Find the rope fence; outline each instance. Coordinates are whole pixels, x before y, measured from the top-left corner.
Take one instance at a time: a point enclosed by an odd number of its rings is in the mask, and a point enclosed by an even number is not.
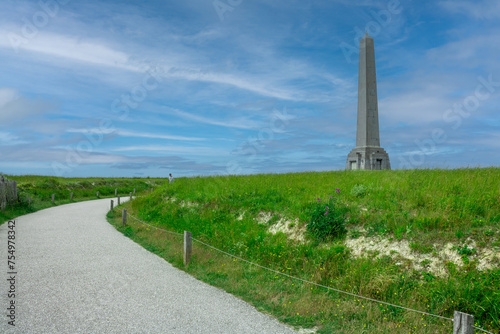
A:
[[[165,232],[169,234],[182,236],[185,234],[170,231],[163,229],[157,227],[149,224],[137,218],[130,214],[127,214],[128,216],[145,225],[161,231]]]
[[[194,241],[216,251],[238,260],[285,277],[336,292],[358,298],[385,305],[428,316],[451,321],[454,323],[454,329],[453,334],[470,334],[474,333],[474,329],[490,334],[495,334],[481,328],[474,326],[473,316],[461,312],[455,311],[453,319],[425,312],[378,300],[341,290],[293,276],[288,274],[250,261],[230,253],[224,251],[202,241],[192,237],[190,232],[185,231],[184,234],[163,229],[145,222],[128,213],[124,210],[124,217],[128,216],[141,223],[152,228],[174,235],[180,236],[184,236],[184,263],[185,265],[189,264],[191,254],[191,242]],[[124,219],[124,224],[127,222]]]

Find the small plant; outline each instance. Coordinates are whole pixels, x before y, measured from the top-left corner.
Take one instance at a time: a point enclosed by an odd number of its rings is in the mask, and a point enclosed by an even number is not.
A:
[[[356,239],[360,237],[361,236],[361,232],[358,230],[353,230],[352,232],[351,230],[350,236],[352,239]]]
[[[432,274],[428,272],[423,272],[422,275],[423,275],[423,279],[427,282],[430,282],[434,280],[437,277]]]
[[[322,202],[320,198],[313,205],[311,219],[307,226],[307,230],[312,236],[318,240],[324,240],[328,238],[343,237],[347,232],[345,225],[348,209],[340,204],[335,198],[331,197],[326,203]]]
[[[432,245],[427,245],[420,242],[411,242],[410,245],[409,245],[412,250],[419,253],[426,254],[431,253],[434,249]]]
[[[369,188],[361,184],[356,184],[351,190],[351,196],[358,197],[364,197],[367,193],[368,189]]]
[[[460,239],[464,238],[466,234],[461,230],[457,230],[455,233],[456,237],[459,239]]]
[[[473,254],[477,251],[473,248],[468,248],[468,245],[464,245],[463,247],[456,247],[456,249],[459,255],[464,256],[468,256]]]
[[[484,235],[490,237],[494,235],[496,233],[492,230],[487,230],[483,232]]]
[[[429,267],[432,262],[428,259],[424,259],[426,260],[422,260],[420,264],[423,265],[421,266],[425,268]]]

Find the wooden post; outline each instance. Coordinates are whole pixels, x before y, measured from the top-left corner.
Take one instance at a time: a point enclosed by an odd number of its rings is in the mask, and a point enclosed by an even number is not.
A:
[[[97,191],[97,197],[99,197],[99,191]]]
[[[133,191],[133,195],[137,194],[136,193],[136,188],[134,188]]]
[[[453,334],[473,334],[474,332],[474,327],[473,329],[474,321],[474,317],[471,315],[467,314],[457,311],[454,312],[454,317]]]
[[[122,216],[122,223],[125,227],[127,220],[127,210],[125,209],[123,209]]]
[[[131,201],[132,197],[132,192],[130,192],[129,198]]]
[[[115,188],[115,196],[117,196],[117,188]]]
[[[111,199],[110,210],[113,211],[114,207],[114,201],[112,200]]]
[[[70,201],[73,201],[73,192],[71,192],[70,197]]]
[[[185,231],[184,234],[184,265],[188,265],[190,262],[192,250],[192,236],[191,232]]]
[[[31,204],[31,199],[28,195],[28,205],[30,208]]]
[[[18,199],[17,188],[17,181],[12,181],[13,183],[13,189],[14,199],[16,200]]]
[[[52,194],[52,202],[54,205],[55,201],[55,194]]]
[[[117,204],[119,207],[120,203],[120,197],[118,194],[117,199]]]

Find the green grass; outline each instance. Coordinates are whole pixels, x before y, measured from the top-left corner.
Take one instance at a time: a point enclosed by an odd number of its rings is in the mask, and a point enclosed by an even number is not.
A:
[[[113,197],[115,193],[115,189],[118,189],[118,195],[127,196],[135,188],[137,193],[142,192],[152,187],[161,185],[164,181],[163,179],[116,178],[112,179],[106,178],[68,178],[52,177],[28,175],[24,176],[12,176],[6,175],[6,179],[17,181],[18,187],[18,202],[6,208],[5,212],[0,212],[0,225],[9,220],[16,217],[43,209],[58,205],[70,203],[70,195],[73,191],[73,202],[88,200],[97,199],[97,191],[99,191],[99,198]],[[55,203],[52,204],[51,195],[55,193]]]
[[[193,237],[228,252],[273,269],[314,282],[367,297],[450,318],[455,310],[475,315],[476,325],[494,331],[500,330],[500,270],[497,262],[489,270],[477,270],[478,260],[465,245],[473,239],[480,248],[500,252],[500,168],[483,169],[333,172],[243,176],[182,178],[157,189],[154,193],[125,204],[131,212],[140,218],[162,228],[181,233],[185,230],[192,232]],[[317,327],[319,333],[450,333],[452,322],[386,306],[330,291],[260,269],[222,255],[195,242],[192,262],[187,268],[182,265],[182,240],[131,221],[125,229],[119,225],[119,214],[116,210],[108,216],[118,229],[137,242],[200,279],[233,293],[289,324],[302,327]],[[452,262],[442,263],[445,276],[438,276],[427,270],[417,270],[407,263],[398,263],[393,257],[368,254],[364,257],[355,257],[345,240],[376,237],[386,240],[407,241],[415,254],[433,255],[439,245],[452,243],[463,260],[461,267]],[[296,220],[294,228],[305,230],[318,200],[326,201],[333,195],[347,210],[346,226],[349,230],[347,237],[318,240],[307,235],[304,244],[292,239],[283,233],[270,234],[269,227],[283,219]],[[255,221],[264,212],[270,214],[272,220],[260,224]],[[422,266],[430,265],[424,260]]]

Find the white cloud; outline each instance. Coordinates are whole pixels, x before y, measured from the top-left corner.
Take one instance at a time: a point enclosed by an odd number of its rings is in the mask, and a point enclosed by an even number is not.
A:
[[[128,137],[159,139],[173,140],[184,141],[202,141],[206,138],[192,137],[170,135],[156,134],[152,133],[139,132],[120,129],[116,130],[109,131],[116,135]],[[100,128],[78,129],[72,128],[65,131],[71,133],[81,133],[83,134],[87,133],[91,134],[100,133],[104,132]]]
[[[431,94],[427,91],[415,91],[394,95],[379,101],[379,117],[383,117],[394,123],[401,122],[413,125],[443,120],[443,114],[450,105],[449,101],[437,94]]]
[[[9,132],[4,132],[0,131],[0,142],[1,146],[9,146],[23,144],[27,143],[27,142],[22,140],[17,136]]]
[[[121,130],[117,130],[117,135],[129,137],[140,137],[144,138],[163,139],[171,140],[186,141],[202,141],[207,140],[204,138],[194,137],[190,137],[171,135],[162,135],[150,133],[144,133],[132,131]]]
[[[155,152],[161,154],[183,153],[183,154],[203,156],[219,156],[223,155],[226,156],[230,154],[222,149],[217,149],[213,147],[197,147],[177,146],[155,145],[137,145],[135,146],[126,146],[114,149],[112,150],[117,152],[138,151],[144,151]]]
[[[95,40],[85,40],[81,38],[73,36],[68,36],[46,32],[40,32],[32,38],[28,38],[12,32],[4,28],[0,28],[0,47],[12,49],[16,51],[23,50],[71,60],[71,61],[82,62],[88,64],[118,68],[133,71],[140,71],[140,68],[131,64],[129,55],[121,51],[114,50],[113,48]]]
[[[458,65],[463,68],[467,68],[486,67],[488,71],[500,69],[499,64],[496,58],[491,56],[500,53],[500,45],[498,41],[500,38],[500,31],[483,31],[481,34],[457,40],[429,50],[427,53],[428,58],[433,64],[441,66],[449,66]]]
[[[459,13],[479,19],[491,19],[500,18],[500,2],[497,0],[476,0],[472,1],[456,0],[440,1],[439,4],[441,6],[452,13]]]
[[[228,85],[244,90],[250,91],[260,95],[265,96],[287,100],[300,100],[292,91],[290,91],[283,89],[268,87],[260,81],[262,79],[255,78],[251,81],[248,75],[241,75],[211,72],[205,72],[193,69],[173,69],[167,72],[167,77],[181,78],[186,80],[199,81]]]
[[[206,124],[219,126],[223,127],[245,129],[256,129],[262,127],[262,124],[251,120],[246,118],[242,118],[237,120],[225,120],[223,121],[215,119],[205,117],[189,113],[176,109],[171,109],[173,114],[184,119]]]
[[[472,147],[479,148],[486,150],[496,150],[500,149],[500,133],[487,133],[485,134],[478,134],[466,139],[461,138],[449,142],[455,145],[459,145]]]
[[[4,107],[8,104],[15,100],[19,98],[17,91],[13,89],[9,88],[0,88],[0,109]]]
[[[48,102],[30,99],[19,94],[17,90],[10,88],[0,88],[0,126],[14,120],[25,120],[29,116],[44,113],[52,107]]]

